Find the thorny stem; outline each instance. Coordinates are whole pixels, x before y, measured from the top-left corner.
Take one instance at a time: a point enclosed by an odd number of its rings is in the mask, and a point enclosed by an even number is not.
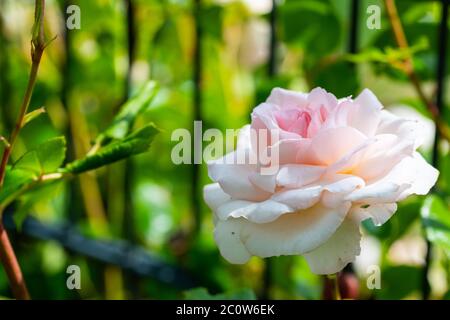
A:
[[[404,70],[410,79],[421,99],[429,109],[437,128],[434,141],[432,162],[435,167],[438,159],[438,145],[440,137],[444,138],[449,142],[449,128],[442,121],[440,117],[440,113],[442,106],[443,88],[446,53],[447,25],[449,4],[448,0],[442,1],[442,13],[439,39],[439,58],[437,72],[437,92],[436,103],[426,97],[421,87],[419,79],[413,69],[413,64],[411,55],[405,62]],[[398,45],[402,48],[408,49],[408,43],[399,18],[394,0],[385,0],[386,7],[395,37]],[[430,287],[428,280],[428,273],[430,261],[430,256],[431,244],[427,239],[427,246],[424,269],[422,277],[422,290],[424,299],[429,299]]]
[[[31,57],[32,63],[27,86],[16,123],[9,140],[5,147],[0,166],[0,188],[2,188],[5,178],[7,165],[12,151],[17,138],[23,125],[25,116],[29,106],[36,80],[40,62],[46,45],[44,35],[44,22],[45,0],[35,0],[35,17],[32,34],[31,47]],[[7,275],[14,295],[16,299],[26,300],[30,299],[29,293],[14,251],[11,245],[10,241],[1,221],[1,211],[0,214],[0,258]]]
[[[419,78],[414,69],[412,57],[410,54],[402,65],[402,69],[408,77],[420,99],[426,106],[431,114],[432,117],[441,136],[450,142],[450,130],[440,118],[440,111],[436,104],[430,99],[426,95],[424,91]],[[404,30],[397,11],[395,0],[385,0],[385,5],[397,45],[402,49],[408,50],[409,46],[407,40]]]
[[[22,273],[13,249],[6,231],[4,228],[2,223],[0,223],[0,260],[5,269],[6,273],[11,285],[11,287],[14,297],[21,300],[29,300],[30,298]]]

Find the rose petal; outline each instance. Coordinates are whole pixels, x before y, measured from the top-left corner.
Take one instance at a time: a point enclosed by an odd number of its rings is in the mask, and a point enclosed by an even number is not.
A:
[[[244,245],[241,240],[241,231],[244,226],[240,221],[240,219],[232,219],[225,221],[218,221],[214,232],[214,236],[215,240],[218,245],[220,253],[225,259],[231,263],[237,264],[241,264],[245,263],[249,260],[251,256]]]
[[[218,207],[231,200],[230,196],[224,192],[218,183],[214,183],[205,186],[204,189],[203,193],[205,201],[210,208],[214,211],[217,210]]]
[[[345,155],[356,147],[362,144],[367,138],[360,132],[356,129],[349,127],[341,127],[337,128],[331,128],[320,131],[312,140],[311,145],[311,151],[319,164],[330,165],[342,158]]]
[[[281,166],[276,179],[278,186],[282,186],[288,188],[296,188],[304,186],[318,180],[325,171],[325,167],[319,166],[306,165],[294,164],[287,165]]]
[[[402,139],[415,141],[414,146],[415,149],[419,147],[423,142],[423,137],[425,129],[423,124],[416,120],[405,119],[397,116],[386,110],[382,110],[380,114],[380,123],[377,129],[377,134],[392,134]]]
[[[352,214],[360,221],[363,221],[370,218],[376,226],[380,226],[389,220],[396,211],[397,209],[397,203],[383,203],[379,204],[364,205],[362,206],[358,205],[354,206],[351,210]]]
[[[381,177],[387,173],[404,158],[413,154],[414,150],[414,141],[410,140],[403,140],[394,135],[388,134],[384,134],[375,136],[376,141],[369,146],[366,151],[362,160],[352,170],[352,174],[362,177],[366,180],[372,180]]]
[[[397,200],[398,201],[405,199],[408,196],[412,194],[423,195],[427,194],[437,181],[440,172],[426,162],[422,156],[415,151],[412,157],[406,157],[395,166],[383,179],[383,181],[391,181],[398,184],[408,184],[411,186],[403,191]]]
[[[256,223],[268,223],[274,221],[282,215],[295,211],[294,209],[287,205],[269,199],[263,202],[249,203],[249,202],[240,200],[232,201],[223,205],[218,208],[217,213],[219,219],[224,220],[231,218],[245,218],[250,221]]]
[[[373,94],[370,90],[366,89],[353,101],[355,102],[350,105],[350,110],[348,114],[348,125],[359,130],[367,136],[370,137],[374,136],[377,130],[380,120],[380,111],[382,107],[377,98]]]
[[[339,206],[345,200],[346,196],[356,190],[365,186],[365,182],[360,178],[355,176],[347,175],[335,175],[333,178],[334,182],[327,184],[324,188],[322,199],[322,203],[326,206],[332,208]]]
[[[359,222],[355,219],[349,216],[344,221],[333,235],[323,244],[314,250],[304,254],[304,255],[312,272],[318,274],[333,274],[340,271],[349,263],[355,260],[356,256],[360,255],[360,246],[361,234],[359,228]]]
[[[312,206],[318,202],[322,191],[323,187],[319,185],[307,187],[304,188],[287,190],[279,192],[273,195],[271,199],[277,202],[285,204],[291,207],[295,210],[299,210],[306,209]]]
[[[282,108],[290,109],[295,108],[302,108],[306,107],[307,103],[307,96],[306,94],[293,91],[280,88],[273,88],[270,95],[266,101],[269,103],[276,105]]]
[[[306,158],[302,159],[297,155],[307,155],[311,143],[311,139],[305,139],[301,138],[299,139],[295,139],[281,140],[275,144],[270,147],[269,146],[270,154],[274,156],[278,155],[278,164],[282,165],[285,164],[291,164],[300,162],[305,164],[305,162],[301,160],[306,160]]]
[[[262,257],[302,254],[312,250],[320,245],[330,238],[342,222],[350,207],[350,203],[345,203],[340,207],[332,210],[324,207],[319,204],[301,212],[282,215],[276,220],[270,223],[257,224],[242,218],[235,219],[231,218],[225,221],[218,220],[215,231],[215,239],[224,258],[233,263],[244,263],[250,258],[242,253],[246,247],[248,253]],[[235,250],[239,253],[236,258]]]
[[[412,185],[406,183],[398,184],[393,182],[385,181],[379,181],[364,187],[355,191],[346,197],[345,196],[345,200],[365,204],[388,203],[396,202],[399,196],[407,189]]]
[[[266,199],[270,196],[270,193],[260,189],[253,185],[249,179],[249,176],[256,171],[256,164],[244,164],[249,162],[248,150],[237,149],[237,150],[228,154],[223,158],[213,161],[208,162],[208,172],[211,179],[219,183],[225,193],[236,199],[259,201]]]
[[[276,184],[276,175],[265,175],[259,172],[254,172],[249,175],[249,179],[253,185],[254,185],[262,190],[267,191],[265,192],[273,193],[275,192]]]

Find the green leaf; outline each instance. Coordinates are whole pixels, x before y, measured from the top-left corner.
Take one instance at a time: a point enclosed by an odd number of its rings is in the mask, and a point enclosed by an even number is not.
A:
[[[137,116],[145,111],[157,93],[158,89],[156,82],[150,81],[141,88],[137,93],[137,94],[124,104],[120,111],[114,119],[112,124],[102,133],[97,138],[97,143],[103,145],[107,139],[122,139],[130,132]]]
[[[13,167],[19,169],[28,170],[39,176],[45,173],[55,172],[62,164],[65,158],[66,148],[66,139],[62,136],[54,138],[48,140],[27,152],[14,163]]]
[[[62,170],[64,172],[79,173],[95,169],[140,153],[147,152],[154,137],[158,132],[158,130],[152,123],[132,133],[123,139],[115,141],[101,148],[95,153],[83,158],[70,163]]]
[[[426,199],[421,209],[421,214],[423,223],[426,231],[426,235],[429,241],[443,248],[449,257],[450,255],[450,212],[447,206],[442,199],[435,195],[429,195]]]
[[[25,125],[33,120],[42,114],[46,112],[45,108],[43,107],[41,107],[26,114],[22,123],[22,126],[26,126]]]
[[[6,172],[5,178],[3,186],[0,190],[0,204],[2,205],[12,197],[19,191],[24,187],[32,182],[36,179],[35,174],[31,171],[18,168],[13,169],[8,165]]]
[[[256,298],[254,292],[250,289],[242,289],[235,291],[224,293],[213,295],[208,292],[206,288],[195,288],[184,292],[184,299],[187,300],[255,300]]]
[[[16,205],[14,210],[13,219],[18,230],[21,230],[24,221],[28,215],[32,212],[33,206],[40,202],[47,201],[55,198],[58,192],[61,192],[61,187],[62,185],[61,180],[55,180],[44,183],[41,183],[35,186],[30,190],[29,190],[19,198]]]

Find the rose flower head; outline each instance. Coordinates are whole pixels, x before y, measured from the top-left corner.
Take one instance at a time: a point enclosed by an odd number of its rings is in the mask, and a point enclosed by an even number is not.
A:
[[[398,202],[413,194],[425,195],[436,182],[439,172],[425,161],[416,150],[421,144],[420,126],[417,121],[400,118],[383,109],[382,105],[372,92],[366,88],[356,99],[348,98],[339,99],[319,87],[306,94],[275,87],[267,100],[253,110],[250,125],[244,126],[240,131],[236,150],[220,159],[208,162],[209,177],[215,182],[204,187],[204,199],[214,213],[214,238],[223,257],[231,263],[244,264],[252,256],[267,257],[285,255],[303,255],[314,274],[332,274],[340,271],[360,253],[360,222],[371,218],[375,225],[382,225],[396,212]]]

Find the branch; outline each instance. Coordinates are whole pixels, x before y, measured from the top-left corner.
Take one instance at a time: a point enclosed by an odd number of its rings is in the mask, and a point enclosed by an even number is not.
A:
[[[5,271],[10,282],[13,294],[16,299],[25,300],[29,300],[30,298],[23,276],[19,265],[13,249],[6,231],[3,226],[3,223],[0,222],[0,260],[5,269]]]
[[[450,130],[440,117],[440,111],[436,104],[430,99],[426,95],[424,91],[420,80],[418,76],[415,72],[412,57],[410,54],[405,60],[402,66],[402,69],[408,77],[411,83],[415,89],[421,101],[425,104],[431,115],[441,136],[450,142]],[[385,5],[397,45],[409,53],[409,47],[406,36],[397,11],[395,0],[385,0]]]
[[[32,63],[27,86],[15,125],[10,137],[9,141],[4,150],[0,166],[0,188],[2,188],[6,172],[6,168],[12,151],[17,138],[23,125],[36,81],[39,65],[46,45],[44,35],[44,24],[45,0],[35,0],[35,18],[32,32],[31,49],[31,57]],[[14,296],[18,299],[26,300],[30,299],[26,284],[16,257],[7,234],[0,220],[0,259],[8,277]],[[0,218],[2,214],[0,211]]]

